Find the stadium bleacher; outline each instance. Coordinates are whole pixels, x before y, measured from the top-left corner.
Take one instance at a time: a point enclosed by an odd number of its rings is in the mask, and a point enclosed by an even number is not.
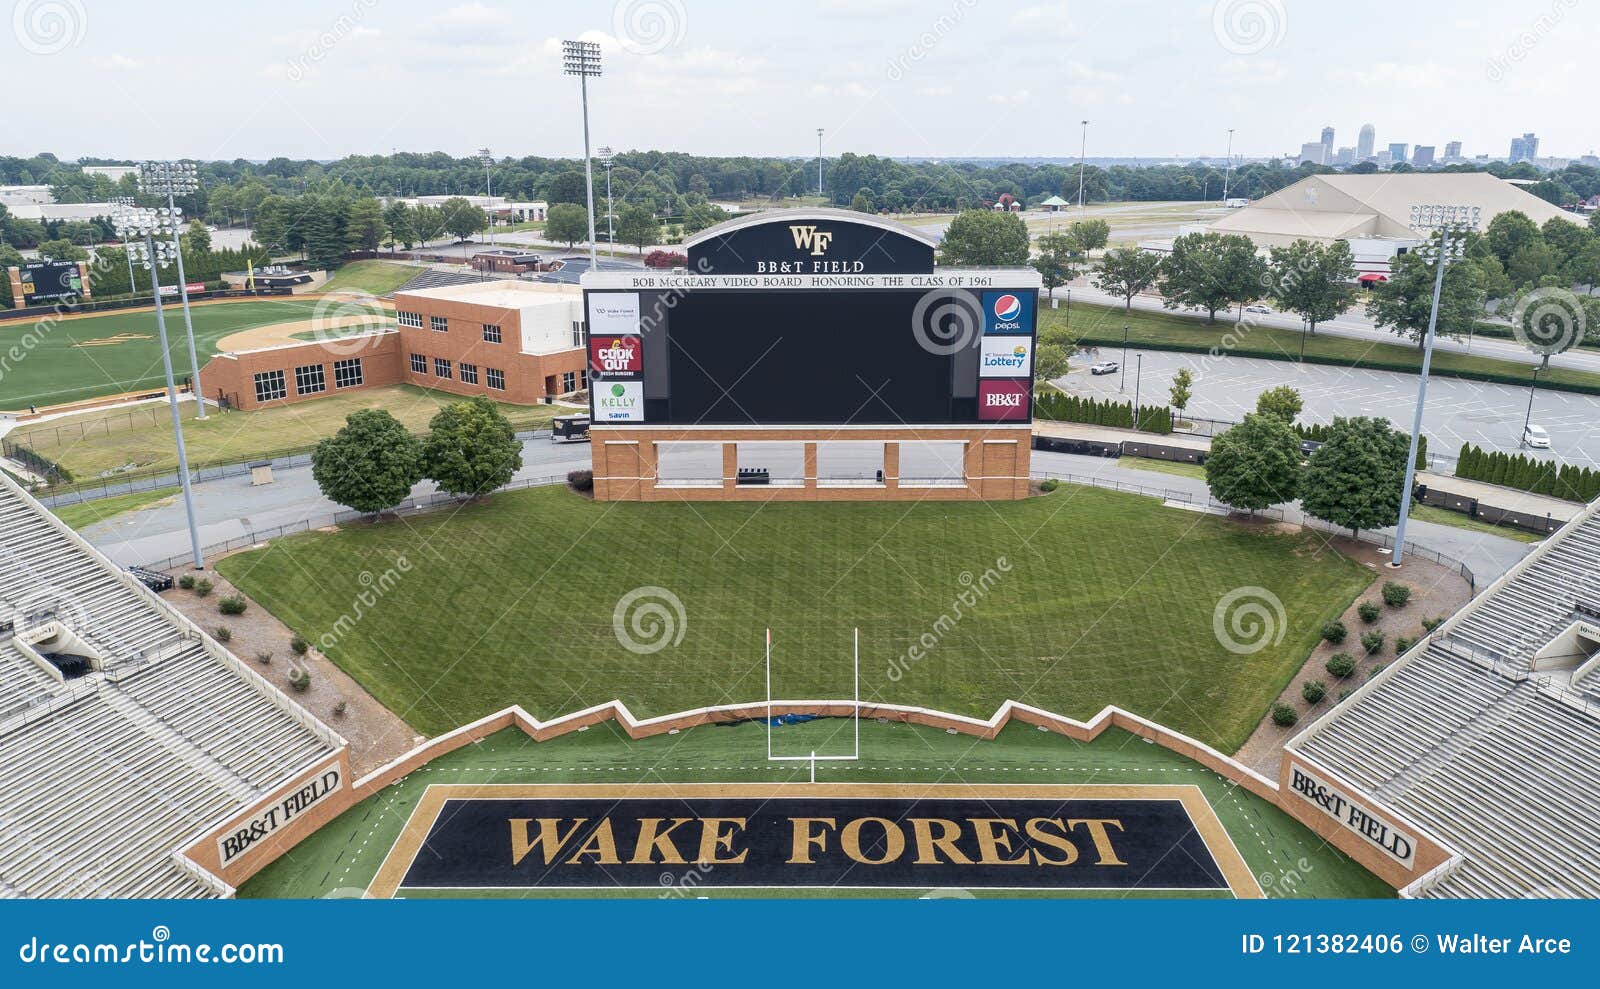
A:
[[[1433,898],[1504,897],[1600,897],[1600,798],[1588,784],[1600,759],[1600,690],[1593,673],[1576,676],[1592,658],[1582,648],[1552,660],[1545,649],[1579,620],[1591,623],[1600,597],[1600,504],[1596,502],[1390,668],[1289,742],[1288,751],[1354,785],[1376,804],[1417,823],[1460,852],[1463,859],[1418,891]]]
[[[177,859],[175,852],[207,829],[250,806],[345,745],[341,738],[264,681],[130,575],[119,570],[7,478],[0,478],[0,732],[0,897],[207,897],[226,891]],[[90,674],[65,677],[30,642],[75,640],[76,655],[92,652]]]

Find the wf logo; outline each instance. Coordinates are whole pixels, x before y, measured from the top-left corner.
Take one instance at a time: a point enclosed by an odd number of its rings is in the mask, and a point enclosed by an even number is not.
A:
[[[819,231],[814,225],[790,225],[790,229],[796,249],[809,249],[812,256],[823,256],[826,252],[834,235],[832,232]]]

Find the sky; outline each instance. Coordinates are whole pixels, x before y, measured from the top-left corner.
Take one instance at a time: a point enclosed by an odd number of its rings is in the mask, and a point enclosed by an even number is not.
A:
[[[561,38],[599,42],[606,69],[589,87],[593,145],[724,155],[812,156],[823,127],[823,152],[923,157],[1076,157],[1087,118],[1089,157],[1221,156],[1233,128],[1233,152],[1254,158],[1294,152],[1331,124],[1337,145],[1354,145],[1361,124],[1374,124],[1378,145],[1463,143],[1464,154],[1506,156],[1511,136],[1533,130],[1541,139],[1540,155],[1582,156],[1600,145],[1600,116],[1593,111],[1592,39],[1600,35],[1600,1],[1196,0],[1036,3],[987,0],[738,0],[651,0],[430,3],[405,0],[276,0],[272,4],[106,0],[0,0],[11,7],[10,31],[0,30],[0,82],[15,105],[0,141],[0,154],[55,153],[62,157],[333,158],[401,150],[577,157],[583,150],[577,80],[561,73]]]

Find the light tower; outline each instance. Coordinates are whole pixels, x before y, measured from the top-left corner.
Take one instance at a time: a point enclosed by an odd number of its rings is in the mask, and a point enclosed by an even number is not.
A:
[[[149,161],[140,164],[137,179],[140,191],[153,195],[165,195],[168,201],[169,216],[175,218],[182,217],[175,205],[175,195],[190,195],[198,190],[199,184],[196,166],[191,163],[164,161]],[[188,354],[191,366],[191,383],[197,409],[197,419],[204,421],[207,417],[194,337],[181,247],[179,243],[179,231],[175,229],[171,237],[176,249],[177,280],[186,333]]]
[[[491,168],[494,160],[490,149],[486,147],[479,149],[477,157],[485,169],[486,199],[492,199]],[[491,204],[486,203],[485,209],[489,233],[489,243],[492,249],[494,245],[493,215],[489,210]]]
[[[817,166],[818,170],[818,195],[825,198],[823,182],[823,141],[824,129],[819,127],[816,131],[818,142]]]
[[[586,194],[588,209],[588,223],[590,270],[596,270],[597,266],[592,169],[587,102],[587,78],[600,76],[602,72],[600,47],[598,43],[564,39],[562,43],[564,74],[579,76],[580,80],[583,121]]]
[[[611,188],[611,174],[614,163],[614,150],[608,146],[603,146],[597,150],[606,176],[606,184],[607,192],[606,197],[608,240],[608,247],[614,243],[614,235],[613,224],[614,212]]]

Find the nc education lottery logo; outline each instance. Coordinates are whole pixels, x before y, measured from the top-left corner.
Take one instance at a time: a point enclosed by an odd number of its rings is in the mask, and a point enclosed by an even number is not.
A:
[[[593,370],[604,373],[636,373],[642,370],[641,340],[635,336],[618,336],[614,337],[595,337],[590,339],[591,359],[590,363]]]
[[[1032,293],[993,291],[983,293],[984,329],[985,334],[1032,334],[1034,298]]]
[[[980,360],[980,377],[991,378],[1022,378],[1031,374],[1031,337],[985,337],[981,343]]]

